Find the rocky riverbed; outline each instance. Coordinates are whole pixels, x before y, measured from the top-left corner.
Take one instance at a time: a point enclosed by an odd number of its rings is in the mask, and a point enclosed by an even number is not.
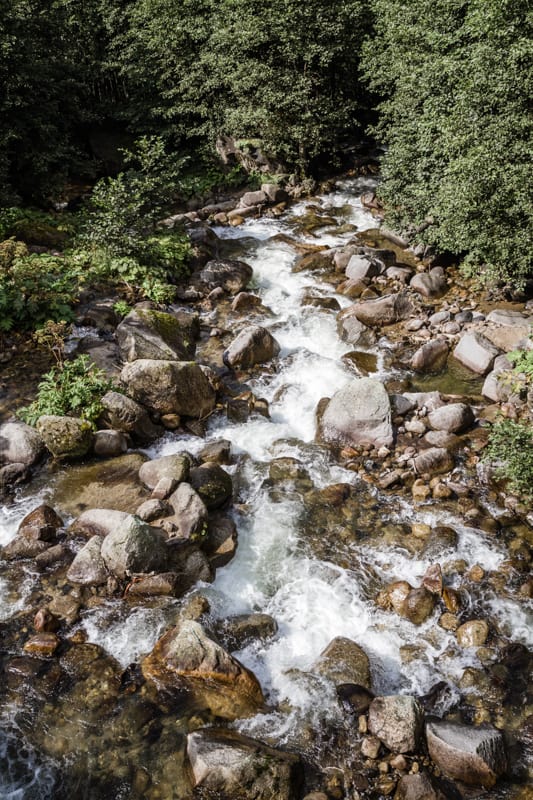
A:
[[[271,185],[235,204],[189,213],[198,267],[172,307],[139,304],[120,322],[109,298],[95,298],[81,312],[74,345],[115,378],[96,432],[75,418],[41,417],[35,430],[12,418],[0,428],[0,482],[5,499],[0,511],[1,796],[12,798],[91,798],[313,800],[489,797],[514,800],[530,797],[533,720],[529,687],[533,583],[530,576],[533,512],[504,488],[481,459],[495,415],[528,416],[531,399],[510,372],[509,351],[529,345],[533,306],[475,290],[459,273],[382,229],[372,210],[373,180],[347,179],[319,196],[288,205],[286,195]]]

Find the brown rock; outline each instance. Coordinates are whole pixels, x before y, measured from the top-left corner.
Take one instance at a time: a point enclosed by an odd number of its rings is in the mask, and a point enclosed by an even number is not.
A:
[[[30,539],[50,542],[54,540],[56,536],[57,530],[63,526],[63,522],[54,509],[44,503],[26,515],[20,524],[18,530],[18,535]]]
[[[465,623],[458,628],[456,633],[458,642],[462,647],[480,647],[484,645],[488,637],[489,631],[488,623],[484,620],[472,620]]]
[[[412,752],[416,750],[422,731],[424,717],[422,708],[414,697],[406,695],[376,697],[372,702],[369,709],[368,722],[370,732],[380,739],[387,748],[393,752],[398,753]]]
[[[58,647],[60,642],[59,639],[55,633],[47,632],[43,632],[37,634],[29,639],[24,646],[24,651],[33,655],[44,657],[48,657],[53,656]]]
[[[506,771],[507,762],[503,734],[490,726],[473,727],[446,721],[433,721],[427,723],[426,730],[427,743],[430,756],[446,776],[470,785],[480,785],[490,789],[494,786],[498,777]]]

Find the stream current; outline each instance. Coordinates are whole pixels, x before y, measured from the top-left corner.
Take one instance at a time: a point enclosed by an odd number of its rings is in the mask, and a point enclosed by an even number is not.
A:
[[[416,506],[407,498],[384,495],[333,461],[327,450],[315,443],[317,404],[322,397],[330,396],[354,375],[341,359],[352,348],[338,337],[335,311],[301,303],[306,293],[335,298],[342,308],[351,302],[309,272],[293,272],[296,250],[278,234],[311,244],[342,246],[358,231],[376,227],[374,219],[357,198],[373,186],[370,179],[340,181],[335,191],[316,199],[320,213],[336,221],[310,236],[299,223],[308,212],[308,201],[292,206],[282,218],[251,220],[238,227],[214,227],[229,256],[248,262],[254,269],[253,290],[272,313],[262,319],[282,348],[273,368],[258,372],[248,383],[255,395],[269,401],[270,419],[256,414],[242,424],[213,416],[206,439],[230,439],[236,464],[228,468],[236,484],[234,516],[240,537],[236,555],[228,565],[217,570],[215,582],[194,588],[208,598],[213,619],[255,611],[274,616],[279,632],[268,643],[258,641],[233,654],[257,675],[272,710],[235,724],[241,731],[274,744],[303,749],[308,731],[342,724],[342,713],[332,685],[309,672],[320,653],[334,637],[345,636],[359,643],[370,657],[373,690],[378,694],[425,694],[440,680],[452,686],[439,711],[444,713],[458,698],[457,686],[466,667],[480,667],[475,651],[457,647],[455,635],[436,625],[436,612],[420,627],[374,605],[378,589],[397,578],[418,586],[433,558],[409,553],[391,533],[415,522],[453,527],[459,537],[454,551],[439,553],[438,560],[463,559],[467,569],[479,564],[485,571],[496,571],[507,555],[495,537],[469,526],[436,501]],[[149,652],[167,625],[178,600],[129,611],[113,602],[85,613],[80,624],[90,641],[100,645],[125,667]],[[20,747],[16,719],[9,708],[3,710],[4,731],[0,736],[0,797],[11,800],[53,797],[58,765],[29,747]],[[301,460],[315,489],[343,483],[354,486],[359,499],[349,524],[353,535],[344,536],[341,521],[331,525],[306,504],[297,486],[269,481],[269,462],[282,456]],[[501,635],[530,646],[532,637],[526,604],[490,595],[471,596],[472,610],[495,621]],[[0,620],[8,620],[21,611],[34,580],[30,568],[15,586],[6,568],[0,571]],[[0,545],[11,541],[24,514],[48,496],[46,488],[32,494],[26,488],[13,504],[0,509]],[[152,458],[185,450],[194,454],[206,441],[191,435],[168,434],[144,452]],[[385,381],[402,376],[394,366],[394,344],[383,338],[369,350],[376,356],[376,376]],[[511,797],[503,789],[491,797]]]

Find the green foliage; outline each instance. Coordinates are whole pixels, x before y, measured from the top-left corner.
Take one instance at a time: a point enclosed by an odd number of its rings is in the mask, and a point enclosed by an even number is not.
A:
[[[18,412],[19,417],[29,424],[34,426],[41,415],[77,416],[94,424],[103,410],[100,402],[103,395],[112,388],[112,381],[90,361],[88,355],[82,355],[71,361],[67,361],[46,373],[39,385],[37,398],[33,403]]]
[[[531,121],[528,98],[531,94],[531,71],[528,65],[533,51],[530,6],[523,0],[416,0],[408,5],[401,0],[377,0],[374,6],[376,14],[376,36],[365,44],[365,69],[371,87],[383,97],[378,135],[389,147],[383,161],[383,182],[380,189],[392,225],[405,228],[431,222],[419,239],[453,253],[466,255],[465,269],[488,280],[497,278],[518,283],[531,274],[530,235],[533,206],[530,181]]]
[[[491,428],[489,442],[484,455],[484,460],[494,463],[497,476],[509,480],[509,488],[526,497],[533,497],[533,427],[526,421],[516,422],[509,419],[503,419],[496,422]]]
[[[126,317],[130,312],[132,310],[130,305],[124,300],[118,300],[113,306],[114,311],[122,318]]]
[[[508,353],[508,357],[514,366],[513,370],[515,374],[523,374],[528,384],[533,384],[533,346],[532,349],[526,350],[516,350]]]
[[[24,330],[34,329],[49,319],[56,321],[63,320],[70,320],[74,317],[72,308],[77,299],[84,276],[78,265],[62,257],[45,254],[30,254],[24,244],[10,239],[0,243],[0,331],[8,331],[14,327]]]

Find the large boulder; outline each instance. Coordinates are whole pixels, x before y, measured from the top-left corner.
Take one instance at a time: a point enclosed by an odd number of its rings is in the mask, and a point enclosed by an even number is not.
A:
[[[376,337],[373,331],[360,321],[357,314],[357,305],[352,305],[341,311],[337,314],[337,331],[342,340],[350,344],[355,345],[366,346],[374,343]]]
[[[234,731],[212,728],[204,729],[189,734],[187,738],[187,753],[191,768],[194,786],[205,790],[220,800],[281,800],[292,800],[296,797],[301,778],[301,768],[299,758],[295,755],[276,750],[257,740],[246,737]]]
[[[139,478],[149,489],[153,490],[162,479],[168,479],[177,485],[183,481],[187,481],[189,477],[191,459],[189,455],[177,453],[153,459],[145,462],[141,467],[139,471]]]
[[[45,451],[43,440],[37,431],[33,428],[20,421],[10,421],[0,426],[0,464],[20,464],[27,468],[33,466],[43,455]]]
[[[122,431],[129,434],[142,443],[147,443],[157,438],[162,432],[162,428],[153,424],[146,409],[141,405],[125,395],[115,391],[109,391],[102,397],[101,402],[104,409],[100,419],[112,429]]]
[[[89,586],[96,586],[104,584],[107,580],[109,574],[101,554],[102,545],[104,540],[101,536],[93,536],[82,548],[75,557],[67,573],[67,579],[73,583]]]
[[[438,373],[445,367],[449,352],[449,347],[446,339],[434,339],[422,345],[414,354],[412,358],[411,365],[412,369],[418,372],[425,373]]]
[[[414,275],[410,282],[410,288],[425,297],[432,297],[439,296],[445,292],[447,287],[446,279],[444,271],[441,267],[435,267],[427,273],[418,273]]]
[[[389,398],[382,382],[371,378],[366,377],[354,379],[334,394],[325,407],[318,425],[318,436],[322,441],[340,446],[358,445],[363,442],[378,446],[390,446],[393,442],[393,430],[391,422],[391,408]]]
[[[55,540],[57,532],[63,525],[63,521],[51,506],[43,504],[34,509],[25,516],[18,527],[17,535],[30,539],[50,542]]]
[[[244,262],[236,260],[212,260],[207,263],[198,275],[199,284],[205,285],[209,289],[221,288],[231,294],[236,294],[246,288],[252,277],[253,271],[251,267]]]
[[[503,734],[491,726],[483,725],[476,727],[445,721],[435,720],[427,723],[426,728],[427,743],[430,756],[443,773],[449,777],[469,785],[479,785],[489,789],[493,787],[497,780],[507,769],[507,760]]]
[[[156,644],[152,651],[142,662],[142,670],[145,677],[164,689],[188,690],[196,702],[202,707],[208,709],[216,716],[231,720],[254,715],[263,707],[264,700],[261,688],[255,676],[219,645],[210,638],[198,622],[185,620],[165,634]]]
[[[51,415],[42,415],[37,422],[37,431],[50,453],[57,459],[73,459],[80,458],[86,455],[92,447],[93,439],[93,433],[91,425],[88,421],[75,417]]]
[[[258,364],[265,363],[279,354],[280,350],[279,344],[266,328],[256,325],[245,328],[233,341],[223,355],[224,364],[228,367],[246,369]]]
[[[453,403],[441,407],[429,413],[427,419],[432,429],[449,433],[460,433],[467,429],[474,423],[475,417],[471,407],[464,403]]]
[[[212,510],[221,507],[231,499],[233,490],[232,479],[230,475],[218,464],[208,462],[190,470],[190,482],[192,486],[202,499],[209,510]]]
[[[359,280],[376,277],[384,271],[384,265],[376,259],[373,259],[368,256],[353,254],[348,262],[345,272],[347,278],[354,280]]]
[[[189,483],[181,483],[169,498],[169,502],[174,512],[172,517],[168,518],[175,526],[181,539],[196,541],[206,538],[207,534],[208,511],[202,499]]]
[[[320,655],[312,670],[326,677],[337,685],[344,684],[355,684],[371,689],[370,666],[368,656],[360,646],[348,638],[344,637],[336,637],[328,645]]]
[[[116,335],[122,356],[125,361],[134,361],[138,359],[186,360],[193,359],[195,352],[195,344],[189,332],[183,328],[178,319],[169,313],[145,309],[133,309],[123,320],[117,328]]]
[[[128,515],[117,527],[104,538],[101,549],[101,555],[107,569],[120,579],[139,573],[163,571],[166,567],[168,562],[168,551],[165,538],[161,531],[152,527],[133,515]]]
[[[392,294],[370,300],[363,301],[355,304],[353,313],[362,323],[370,327],[381,327],[387,325],[393,324],[408,318],[415,309],[405,291],[400,293]]]
[[[368,716],[368,730],[379,739],[390,751],[398,753],[406,753],[416,751],[422,732],[424,718],[423,709],[414,697],[406,695],[376,697],[370,705]]]
[[[497,356],[501,353],[495,346],[482,335],[476,332],[469,332],[462,336],[453,353],[455,359],[470,370],[478,374],[483,375],[487,374],[491,369]]]
[[[84,536],[88,538],[96,536],[99,537],[105,537],[119,526],[130,516],[128,512],[104,508],[93,508],[82,513],[74,520],[69,529],[70,534]]]
[[[125,365],[120,376],[128,392],[136,401],[161,414],[174,414],[197,418],[206,417],[215,407],[215,392],[206,376],[199,365],[195,363],[166,360],[140,359]]]

